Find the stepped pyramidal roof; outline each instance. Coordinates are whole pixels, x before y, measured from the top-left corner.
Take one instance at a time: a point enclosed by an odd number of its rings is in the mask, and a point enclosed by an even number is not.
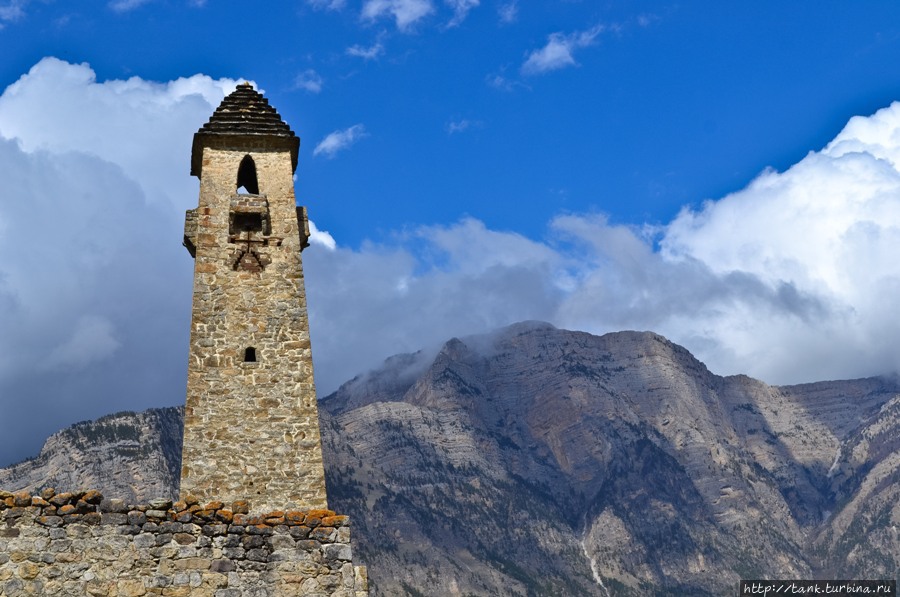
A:
[[[299,139],[264,96],[253,88],[250,83],[246,82],[238,85],[234,92],[225,97],[208,121],[195,133],[193,142],[191,168],[191,175],[200,176],[203,145],[228,145],[229,140],[241,140],[245,142],[248,137],[256,137],[274,147],[291,149],[293,167],[296,168],[299,145]]]

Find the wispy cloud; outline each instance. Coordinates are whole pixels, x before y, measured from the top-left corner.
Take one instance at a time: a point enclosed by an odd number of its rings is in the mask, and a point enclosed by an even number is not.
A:
[[[24,7],[28,4],[28,0],[10,0],[1,4],[0,5],[0,30],[7,23],[16,21],[22,18],[25,14]]]
[[[113,11],[122,13],[123,12],[127,12],[135,9],[151,1],[152,0],[112,0],[108,5]]]
[[[501,24],[509,24],[517,21],[519,8],[518,4],[518,0],[512,0],[512,1],[502,4],[498,8],[498,14]]]
[[[322,10],[331,10],[335,11],[343,9],[346,4],[346,0],[307,0],[307,4],[315,9]]]
[[[485,79],[486,82],[489,86],[502,91],[511,92],[518,88],[531,89],[528,85],[519,80],[509,78],[505,75],[503,69],[500,72],[488,75]]]
[[[466,119],[461,119],[463,120],[449,122],[445,127],[448,133],[452,135],[453,134],[465,131],[471,126],[471,122]]]
[[[536,75],[571,66],[577,65],[573,55],[575,51],[595,44],[598,35],[606,29],[605,25],[599,24],[587,30],[566,34],[559,32],[551,34],[546,45],[539,49],[532,51],[522,65],[520,70],[523,75]]]
[[[328,158],[332,158],[340,151],[348,148],[361,139],[368,135],[363,124],[356,124],[346,129],[335,131],[326,136],[316,147],[313,152],[314,157],[323,154]]]
[[[480,2],[479,0],[444,0],[445,4],[449,6],[454,11],[454,15],[447,25],[449,27],[455,27],[461,24],[465,19],[471,10],[479,6]]]
[[[480,127],[482,123],[479,121],[474,121],[463,118],[463,119],[448,122],[445,127],[446,132],[450,135],[461,133],[470,129]]]
[[[354,45],[346,49],[345,53],[348,55],[361,58],[367,61],[376,59],[384,53],[385,49],[381,42],[377,42],[369,47],[365,47],[358,45]]]
[[[374,20],[385,17],[394,18],[397,28],[403,31],[408,31],[419,21],[434,12],[434,7],[431,0],[366,0],[363,6],[361,15],[363,19]]]
[[[295,77],[294,86],[295,89],[301,89],[316,94],[321,92],[324,82],[322,77],[313,69],[307,69]]]

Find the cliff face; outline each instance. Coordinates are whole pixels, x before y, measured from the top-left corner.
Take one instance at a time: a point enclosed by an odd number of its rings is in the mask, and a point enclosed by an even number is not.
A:
[[[35,495],[44,487],[75,489],[82,488],[104,488],[111,495],[132,503],[138,503],[157,497],[176,498],[180,471],[182,435],[182,409],[167,408],[149,410],[141,413],[125,412],[108,415],[94,421],[81,422],[58,432],[48,438],[38,456],[0,470],[0,488],[28,491]]]
[[[352,516],[357,554],[369,567],[373,593],[385,595],[468,594],[572,595],[725,594],[742,578],[895,578],[900,565],[900,388],[894,380],[870,379],[774,388],[744,376],[716,377],[682,348],[652,333],[622,332],[599,337],[538,324],[519,324],[490,335],[448,341],[435,358],[404,354],[388,360],[382,368],[352,380],[322,402],[320,409],[330,508]],[[90,484],[108,492],[145,483],[164,488],[178,468],[123,463],[135,479],[92,477]],[[82,465],[46,459],[47,445],[38,460],[16,466],[20,480],[65,479],[55,469],[76,470]],[[166,420],[179,415],[171,409],[130,416]],[[69,442],[70,459],[85,463],[101,454],[83,455]],[[0,487],[17,488],[16,483],[5,472],[0,472]]]

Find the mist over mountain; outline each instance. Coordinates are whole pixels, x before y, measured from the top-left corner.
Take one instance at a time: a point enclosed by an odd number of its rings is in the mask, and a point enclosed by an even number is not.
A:
[[[398,354],[373,371],[350,380],[320,403],[330,507],[352,516],[356,552],[369,567],[374,595],[654,595],[720,595],[733,590],[739,578],[897,578],[900,567],[900,385],[895,379],[875,378],[775,387],[744,376],[717,377],[683,348],[649,332],[622,332],[596,336],[529,321],[486,335],[449,340],[437,354]],[[160,409],[138,414],[121,414],[74,426],[50,437],[38,457],[0,471],[0,488],[89,486],[138,500],[177,492],[180,409]]]

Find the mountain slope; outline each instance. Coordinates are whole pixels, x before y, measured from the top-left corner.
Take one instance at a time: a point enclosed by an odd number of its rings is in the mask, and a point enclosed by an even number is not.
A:
[[[896,529],[900,519],[900,388],[894,380],[870,379],[776,387],[742,376],[716,377],[684,349],[653,333],[623,332],[599,336],[556,329],[546,324],[524,323],[483,336],[449,340],[436,356],[398,354],[377,370],[353,379],[323,401],[320,409],[330,506],[353,516],[355,549],[369,566],[374,595],[446,595],[720,595],[732,591],[739,578],[896,578],[900,556]],[[97,462],[123,447],[122,439],[83,447],[67,438],[78,426],[54,435],[37,459],[0,472],[0,486],[13,489],[17,483],[66,485],[66,480],[145,498],[173,493],[178,467],[171,456],[178,453],[178,410],[166,409],[114,419],[125,427],[130,419],[150,453],[156,440],[164,443],[156,458],[140,455],[119,462],[120,477],[106,479]]]

